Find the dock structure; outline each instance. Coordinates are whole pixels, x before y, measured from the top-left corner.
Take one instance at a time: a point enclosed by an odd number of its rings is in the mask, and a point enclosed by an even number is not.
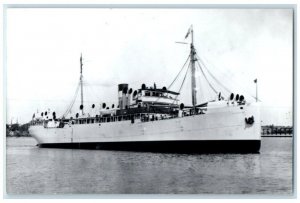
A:
[[[262,126],[262,136],[265,137],[292,137],[293,131],[293,127],[291,126],[279,126],[269,125],[267,126]]]

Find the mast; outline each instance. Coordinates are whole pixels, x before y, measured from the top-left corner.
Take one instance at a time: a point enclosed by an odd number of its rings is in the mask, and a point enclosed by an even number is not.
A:
[[[258,86],[256,81],[256,102],[258,101],[258,87],[257,86]]]
[[[196,92],[196,86],[195,69],[195,56],[196,52],[194,48],[193,35],[193,27],[192,24],[190,29],[191,35],[191,49],[190,53],[191,71],[191,81],[192,97],[192,103],[194,111],[195,114],[196,110],[196,107],[195,107],[197,103]]]
[[[81,52],[80,61],[80,79],[81,93],[81,104],[83,107],[83,80],[82,69],[83,65],[82,60],[82,54]],[[82,110],[82,114],[85,114],[83,112],[83,108]]]
[[[257,77],[254,81],[254,82],[256,85],[256,103],[258,100],[258,90]]]

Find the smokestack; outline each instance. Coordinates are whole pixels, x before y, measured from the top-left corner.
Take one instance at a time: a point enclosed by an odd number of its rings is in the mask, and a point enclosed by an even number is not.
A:
[[[128,84],[119,84],[118,87],[118,94],[119,108],[121,109],[125,109],[126,104],[127,106],[126,96],[128,88]]]
[[[126,106],[128,106],[128,98],[127,100],[128,87],[124,87],[126,88],[123,88],[122,95],[122,106],[123,104],[122,109],[126,109]]]
[[[131,87],[128,92],[127,98],[127,102],[128,108],[130,107],[132,96],[131,95],[133,90],[132,89]]]

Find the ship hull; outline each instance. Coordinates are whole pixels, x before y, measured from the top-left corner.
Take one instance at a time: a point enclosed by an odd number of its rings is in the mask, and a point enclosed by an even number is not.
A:
[[[31,126],[29,130],[30,134],[36,139],[40,147],[76,148],[128,150],[138,151],[183,152],[211,152],[215,153],[220,152],[259,152],[261,139],[260,133],[261,129],[259,110],[259,105],[248,105],[246,106],[227,106],[208,110],[206,114],[204,114],[155,121],[143,122],[137,120],[133,123],[130,121],[122,121],[118,122],[66,125],[62,128],[45,128],[42,126]],[[247,124],[244,119],[253,116],[255,121],[253,124]]]

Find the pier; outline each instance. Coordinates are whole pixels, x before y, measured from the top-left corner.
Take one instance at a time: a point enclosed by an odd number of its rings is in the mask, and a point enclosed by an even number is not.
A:
[[[293,127],[291,126],[282,126],[266,125],[268,126],[263,126],[261,127],[262,133],[262,137],[292,137],[293,131]]]

